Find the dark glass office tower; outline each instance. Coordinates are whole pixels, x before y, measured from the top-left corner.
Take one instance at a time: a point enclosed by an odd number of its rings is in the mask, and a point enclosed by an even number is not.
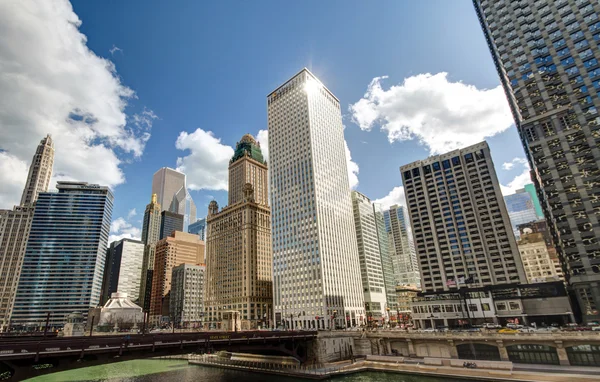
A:
[[[532,169],[531,175],[562,261],[566,277],[579,302],[584,321],[599,320],[600,296],[600,160],[600,118],[597,110],[600,106],[600,3],[596,0],[474,0],[474,5],[507,96],[527,156]]]
[[[12,324],[18,326],[43,327],[48,313],[50,313],[50,327],[59,327],[66,323],[66,315],[75,312],[87,315],[89,309],[99,305],[106,255],[106,250],[110,227],[113,204],[113,196],[110,190],[106,187],[80,182],[58,182],[57,186],[58,192],[41,192],[38,196],[16,295],[12,319]]]

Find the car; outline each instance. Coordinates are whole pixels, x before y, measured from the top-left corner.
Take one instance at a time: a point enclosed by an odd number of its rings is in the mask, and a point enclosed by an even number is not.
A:
[[[529,333],[536,332],[536,329],[532,327],[523,327],[518,329],[517,328],[518,332],[522,332]]]
[[[429,333],[434,332],[437,330],[433,328],[426,328],[421,330],[423,331],[421,332],[427,332]]]
[[[498,324],[492,323],[486,323],[485,325],[484,323],[484,328],[489,329],[498,329],[502,328],[502,326]]]
[[[512,323],[508,323],[507,325],[506,323],[506,328],[513,329],[520,329],[524,327],[523,325]]]
[[[593,326],[592,329],[592,331],[600,331],[600,326]]]
[[[498,329],[498,333],[505,334],[514,334],[519,333],[519,331],[515,329],[508,328],[504,328],[499,330]]]

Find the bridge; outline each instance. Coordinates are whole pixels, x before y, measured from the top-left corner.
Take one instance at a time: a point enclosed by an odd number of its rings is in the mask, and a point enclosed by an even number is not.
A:
[[[56,337],[52,338],[36,337],[23,337],[0,339],[0,380],[4,380],[3,376],[13,380],[20,380],[47,373],[108,363],[108,362],[176,354],[201,353],[223,350],[270,355],[283,355],[292,356],[302,362],[306,361],[310,350],[310,342],[317,337],[317,331],[260,331],[226,332],[209,331],[203,332],[161,333],[140,335],[130,335],[126,333],[119,335],[76,337]]]

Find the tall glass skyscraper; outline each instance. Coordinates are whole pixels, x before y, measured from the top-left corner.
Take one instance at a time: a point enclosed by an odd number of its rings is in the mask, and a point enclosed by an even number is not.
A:
[[[600,142],[600,118],[598,114],[600,85],[600,3],[596,0],[474,0],[474,5],[507,96],[532,171],[533,181],[537,189],[542,208],[566,271],[565,277],[576,294],[584,321],[597,321],[600,317],[600,198],[600,151],[596,148]]]
[[[521,189],[516,191],[516,193],[504,196],[504,198],[514,234],[517,239],[520,237],[518,226],[522,224],[529,223],[539,220],[535,209],[534,202],[530,194],[523,189]]]
[[[81,182],[58,182],[57,186],[58,192],[40,192],[37,200],[17,291],[12,319],[13,325],[24,325],[39,326],[44,324],[47,314],[50,313],[50,326],[61,327],[66,321],[66,315],[77,312],[87,315],[89,308],[99,305],[113,203],[113,194],[107,187]]]
[[[394,205],[388,210],[384,211],[384,221],[390,244],[390,255],[393,267],[395,280],[395,285],[414,285],[419,289],[421,285],[420,275],[417,257],[408,217],[406,209],[402,206]]]
[[[358,252],[345,153],[342,119],[339,101],[310,71],[305,68],[267,96],[272,217],[274,288],[274,298],[276,321],[281,322],[282,315],[300,323],[304,327],[330,328],[334,324],[341,327],[359,324],[365,321],[365,313]]]

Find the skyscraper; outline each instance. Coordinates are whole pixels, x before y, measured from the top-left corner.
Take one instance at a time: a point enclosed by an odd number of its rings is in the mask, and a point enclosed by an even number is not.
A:
[[[417,254],[420,264],[423,290],[427,292],[456,289],[463,279],[476,287],[512,283],[526,283],[526,278],[501,192],[487,143],[484,142],[402,166],[401,170]]]
[[[112,242],[107,250],[107,255],[103,275],[103,281],[101,299],[100,304],[104,305],[109,300],[112,293],[127,293],[127,296],[133,301],[138,300],[142,274],[142,268],[144,253],[144,245],[142,241],[134,240],[125,238],[118,241]]]
[[[385,285],[386,287],[386,299],[391,310],[397,309],[397,302],[396,283],[392,259],[393,253],[393,249],[389,239],[389,235],[386,229],[383,209],[380,204],[374,203],[373,207],[377,232],[377,236],[378,246],[381,257],[381,261]]]
[[[161,217],[160,232],[159,239],[161,240],[165,238],[170,236],[172,232],[177,231],[184,232],[184,216],[180,214],[174,212],[166,211],[161,211]]]
[[[157,195],[157,201],[160,205],[163,211],[168,211],[180,214],[184,216],[184,228],[187,232],[188,224],[196,221],[196,207],[186,187],[186,175],[176,170],[167,167],[163,167],[156,172],[153,176],[152,189],[152,193]],[[168,231],[167,235],[171,234]]]
[[[87,315],[89,309],[99,304],[113,204],[113,195],[107,187],[81,182],[61,182],[57,184],[58,192],[40,192],[37,200],[13,310],[12,323],[22,325],[33,324],[38,325],[46,320],[47,312],[51,313],[50,326],[62,326],[66,321],[66,315],[77,312]]]
[[[560,256],[566,267],[565,277],[576,294],[584,321],[598,321],[600,304],[600,248],[597,241],[600,236],[600,187],[598,180],[600,173],[600,153],[596,148],[600,140],[600,118],[598,114],[600,81],[600,3],[595,0],[528,0],[508,2],[474,0],[475,8],[503,86],[532,171],[532,176],[542,207]]]
[[[193,223],[189,225],[188,229],[188,233],[197,234],[200,238],[200,240],[206,240],[206,218],[202,218]]]
[[[272,254],[270,214],[267,191],[267,165],[263,158],[259,143],[250,135],[246,133],[236,145],[236,149],[229,165],[229,205],[220,211],[215,200],[210,203],[207,220],[206,277],[205,306],[207,323],[212,327],[223,327],[227,318],[233,313],[235,319],[239,320],[241,329],[255,329],[270,323],[273,310]]]
[[[16,206],[11,210],[0,210],[0,332],[6,330],[9,325],[23,260],[25,253],[34,212],[34,205],[40,192],[46,192],[52,173],[54,150],[52,140],[49,135],[40,142],[30,165],[29,171],[20,206]]]
[[[530,183],[531,184],[526,184],[523,189],[528,193],[531,197],[536,214],[539,220],[540,219],[545,219],[537,193],[534,185]]]
[[[29,205],[35,202],[40,192],[47,192],[52,174],[54,157],[54,145],[51,137],[49,134],[43,139],[42,139],[36,150],[36,152],[30,165],[26,185],[23,192],[20,205],[23,206]]]
[[[153,272],[150,311],[150,319],[153,324],[159,324],[162,316],[169,316],[169,301],[164,299],[169,295],[171,288],[171,280],[173,267],[183,264],[201,264],[204,256],[204,242],[200,241],[197,235],[176,231],[169,236],[157,242],[156,247],[155,260]]]
[[[329,328],[334,325],[343,327],[362,323],[365,319],[364,301],[345,153],[342,119],[339,101],[306,67],[267,96],[270,170],[270,188],[272,207],[274,274],[274,300],[277,322],[293,320],[294,326]]]
[[[384,211],[384,217],[385,225],[391,245],[391,256],[394,272],[396,285],[413,285],[420,289],[421,281],[416,252],[406,210],[403,206],[394,205],[388,210]]]
[[[523,189],[519,189],[513,194],[505,195],[504,198],[514,234],[517,239],[520,238],[520,233],[518,227],[519,225],[532,222],[539,220],[535,209],[533,200],[530,194]]]
[[[177,266],[172,269],[171,288],[169,303],[170,316],[174,318],[174,322],[177,326],[186,328],[193,327],[201,327],[204,316],[204,295],[205,265],[184,264],[186,263]]]
[[[374,208],[369,198],[357,191],[352,191],[352,198],[358,250],[360,263],[360,267],[367,320],[370,323],[385,321],[389,320],[387,313],[388,303],[386,287],[378,238],[377,225]]]
[[[144,245],[144,252],[140,285],[139,298],[139,304],[146,313],[150,308],[150,300],[154,262],[156,243],[160,240],[161,214],[161,207],[157,200],[157,195],[153,193],[150,202],[146,207],[143,220],[142,231],[142,242]]]

